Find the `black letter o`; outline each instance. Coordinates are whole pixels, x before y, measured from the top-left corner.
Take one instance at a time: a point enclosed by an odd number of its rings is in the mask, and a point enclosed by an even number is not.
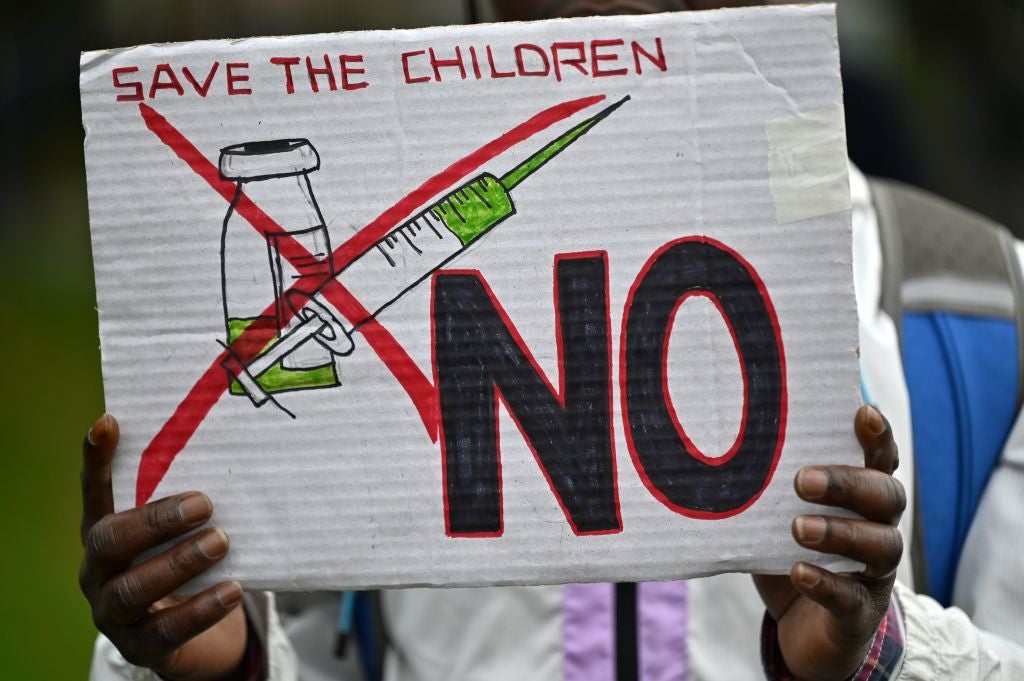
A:
[[[729,517],[747,509],[760,495],[771,480],[784,443],[787,403],[784,351],[778,322],[768,293],[756,272],[740,255],[723,244],[706,237],[688,237],[666,244],[649,259],[632,287],[626,305],[621,346],[620,377],[623,417],[631,457],[647,489],[671,510],[690,517],[708,519]],[[744,415],[738,444],[732,456],[710,461],[679,435],[662,387],[665,380],[663,359],[675,311],[681,299],[699,292],[714,299],[734,334],[744,375]]]

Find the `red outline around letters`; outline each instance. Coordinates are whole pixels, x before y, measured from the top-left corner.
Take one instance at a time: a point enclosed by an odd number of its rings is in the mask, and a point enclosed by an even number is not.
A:
[[[670,418],[686,449],[695,458],[711,466],[719,466],[728,462],[738,450],[745,434],[748,410],[748,392],[749,388],[745,362],[731,321],[723,309],[717,296],[709,291],[689,291],[679,298],[669,315],[662,353],[662,390]],[[672,329],[677,312],[687,300],[693,297],[706,298],[714,305],[725,322],[733,341],[736,353],[740,360],[740,366],[743,384],[743,404],[740,425],[735,440],[725,454],[715,458],[709,457],[690,439],[680,421],[669,390],[668,379],[668,348]]]
[[[581,533],[584,536],[592,536],[616,534],[623,531],[618,482],[617,458],[615,433],[613,376],[614,366],[613,362],[610,287],[610,268],[607,250],[592,250],[569,253],[559,253],[555,255],[553,285],[553,303],[555,314],[555,326],[559,373],[559,400],[564,410],[565,404],[565,386],[564,351],[559,303],[559,286],[557,274],[558,263],[563,259],[578,259],[600,257],[604,264],[604,281],[608,358],[608,387],[609,433],[611,449],[614,504],[619,528]]]
[[[439,384],[436,355],[436,330],[434,308],[435,310],[436,282],[440,276],[451,274],[472,274],[480,277],[479,270],[438,270],[431,277],[430,322],[431,363],[437,408],[438,429],[441,453],[442,493],[445,534],[451,538],[495,538],[503,536],[504,528],[503,467],[501,457],[498,407],[501,393],[496,390],[499,399],[495,400],[493,414],[495,425],[495,448],[498,468],[499,528],[492,532],[453,532],[450,523],[450,508],[447,479],[447,454],[442,413],[440,406]]]
[[[713,520],[728,518],[742,513],[759,499],[772,480],[784,447],[788,410],[788,392],[785,354],[780,327],[775,309],[763,280],[749,262],[736,251],[718,240],[705,236],[687,236],[668,242],[651,255],[632,284],[624,307],[620,338],[620,364],[619,368],[621,409],[626,439],[632,462],[648,491],[666,507],[684,516],[696,519]],[[776,447],[768,473],[761,489],[744,504],[736,509],[719,513],[695,510],[680,506],[671,501],[653,484],[639,458],[632,438],[627,399],[627,377],[626,338],[629,313],[635,292],[649,270],[660,255],[673,246],[690,241],[707,243],[729,253],[747,270],[758,289],[764,302],[772,324],[778,349],[781,387],[780,423]],[[747,409],[746,381],[745,380],[744,413]],[[723,315],[733,332],[727,316]],[[665,346],[669,342],[666,335]],[[671,409],[670,401],[666,406]]]
[[[495,433],[498,456],[499,474],[500,530],[494,533],[452,533],[449,524],[449,504],[447,492],[447,461],[443,425],[439,425],[442,459],[443,498],[446,533],[448,537],[496,537],[502,535],[504,528],[503,485],[501,470],[499,415],[496,407],[499,402],[504,405],[526,444],[574,534],[578,536],[595,536],[621,533],[622,526],[615,447],[612,388],[612,375],[610,326],[609,277],[607,253],[602,250],[568,254],[555,254],[555,265],[561,259],[601,256],[605,263],[605,283],[609,357],[608,370],[609,406],[609,434],[611,438],[611,448],[614,501],[619,528],[613,529],[581,532],[574,522],[530,439],[498,386],[493,386],[497,397],[495,404]],[[557,274],[553,276],[555,327],[559,374],[559,391],[555,390],[551,382],[538,363],[480,271],[475,269],[454,269],[436,272],[431,279],[431,345],[435,390],[438,385],[433,307],[435,286],[438,276],[453,275],[473,276],[481,283],[492,304],[514,341],[557,402],[565,409],[564,382],[565,378],[563,341],[561,331],[560,309],[558,305]]]

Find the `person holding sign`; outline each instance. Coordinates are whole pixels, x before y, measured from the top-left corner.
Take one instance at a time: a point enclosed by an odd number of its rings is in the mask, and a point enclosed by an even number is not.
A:
[[[84,445],[81,585],[101,633],[91,677],[98,681],[161,678],[195,681],[265,678],[275,680],[381,677],[397,681],[440,679],[743,679],[766,673],[772,679],[1006,679],[1024,674],[1020,589],[1012,571],[1021,563],[1020,547],[1008,542],[1018,517],[1023,432],[1008,433],[1016,415],[1019,366],[1012,390],[978,390],[971,357],[953,352],[966,336],[988,358],[1016,355],[1019,338],[999,346],[1003,336],[946,312],[979,312],[967,291],[997,291],[1010,302],[993,313],[1000,325],[1020,309],[1020,267],[1006,234],[974,217],[902,187],[873,183],[852,172],[856,283],[859,298],[865,393],[890,416],[892,426],[876,407],[861,407],[851,424],[864,455],[864,467],[808,466],[792,482],[800,498],[860,516],[802,515],[792,519],[792,538],[802,546],[865,564],[861,572],[840,574],[799,561],[788,575],[723,575],[689,582],[463,590],[385,591],[375,609],[370,597],[332,594],[280,595],[277,612],[273,594],[245,594],[236,582],[219,583],[185,600],[168,595],[221,561],[228,552],[228,537],[218,527],[191,533],[213,517],[214,503],[202,492],[189,492],[114,514],[109,471],[118,443],[118,422],[105,415],[90,430]],[[713,8],[726,2],[506,0],[497,4],[506,19],[525,19]],[[994,454],[965,461],[982,447],[948,448],[931,423],[969,417],[998,436]],[[926,524],[937,502],[961,508],[962,538],[946,527]],[[918,400],[944,394],[922,380],[942,371],[952,376],[941,417]],[[989,469],[952,487],[959,496],[936,501],[932,490],[950,488],[944,470]],[[968,242],[976,261],[999,267],[953,267]],[[927,289],[929,284],[950,282],[950,268],[963,289]],[[383,619],[389,646],[374,636],[374,617]],[[984,421],[1004,412],[1007,399],[1012,406],[1010,423]],[[947,609],[906,585],[968,610]],[[926,523],[900,534],[920,514]],[[148,552],[170,541],[172,547],[154,556]],[[955,242],[947,237],[966,231],[970,238]],[[917,475],[898,481],[912,465]],[[904,513],[910,495],[914,513]],[[913,248],[927,242],[927,254]]]

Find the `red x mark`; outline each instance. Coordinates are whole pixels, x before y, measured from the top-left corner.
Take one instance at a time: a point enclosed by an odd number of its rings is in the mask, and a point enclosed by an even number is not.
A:
[[[341,270],[420,207],[439,194],[449,189],[489,161],[537,133],[604,99],[604,94],[565,102],[544,110],[434,175],[363,228],[333,252],[336,269]],[[222,364],[230,355],[225,350],[211,363],[142,453],[136,482],[136,504],[141,505],[148,501],[173,461],[229,386]],[[409,395],[432,441],[437,441],[437,410],[434,386],[389,332],[375,319],[359,326],[360,333]],[[217,167],[161,115],[146,104],[140,103],[140,111],[147,127],[180,158],[228,202],[233,199],[236,188],[234,183],[221,179]],[[321,293],[351,321],[366,319],[369,312],[335,279],[309,280],[298,283],[281,296],[297,290],[308,294],[323,286]],[[231,344],[230,351],[247,363],[280,331],[274,322],[254,322]],[[286,231],[243,194],[235,207],[236,212],[263,234],[282,234]],[[289,259],[309,255],[308,251],[292,238],[281,237],[281,253]],[[274,300],[262,314],[272,318],[277,304]]]

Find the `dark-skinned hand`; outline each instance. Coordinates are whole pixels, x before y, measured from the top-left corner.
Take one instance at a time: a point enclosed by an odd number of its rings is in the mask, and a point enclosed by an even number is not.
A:
[[[771,616],[777,621],[778,642],[787,667],[801,681],[841,681],[848,678],[864,662],[872,639],[887,611],[904,542],[896,526],[907,503],[903,486],[891,475],[898,465],[898,453],[889,424],[874,407],[862,406],[855,416],[855,432],[864,452],[865,466],[811,466],[801,469],[794,480],[797,494],[806,501],[851,511],[863,517],[857,519],[835,516],[799,515],[792,524],[793,537],[803,547],[865,563],[862,572],[838,574],[801,562],[795,563],[787,576],[754,575],[754,582]]]
[[[83,503],[81,537],[85,552],[80,572],[80,587],[89,601],[96,626],[131,664],[150,668],[172,681],[206,681],[234,679],[240,673],[247,640],[247,627],[241,601],[243,590],[237,582],[223,582],[188,598],[172,597],[174,591],[221,560],[228,551],[228,539],[219,528],[208,528],[182,539],[161,553],[135,564],[139,555],[191,532],[210,520],[213,510],[210,500],[201,493],[191,492],[155,501],[138,508],[114,513],[111,483],[111,464],[120,435],[114,418],[106,414],[95,423],[83,443],[84,462],[81,476]]]

